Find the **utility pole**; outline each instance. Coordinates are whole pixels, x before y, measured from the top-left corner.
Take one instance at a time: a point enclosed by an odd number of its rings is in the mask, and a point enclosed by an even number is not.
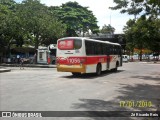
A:
[[[111,24],[111,12],[110,14],[110,26]]]

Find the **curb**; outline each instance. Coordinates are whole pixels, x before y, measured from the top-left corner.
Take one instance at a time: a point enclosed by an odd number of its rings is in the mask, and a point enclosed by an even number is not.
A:
[[[0,73],[6,72],[10,72],[12,70],[8,69],[0,69]]]
[[[41,68],[56,68],[56,65],[47,65],[33,64],[24,64],[23,67],[28,67]],[[21,65],[17,64],[0,64],[0,66],[11,67],[19,67]]]

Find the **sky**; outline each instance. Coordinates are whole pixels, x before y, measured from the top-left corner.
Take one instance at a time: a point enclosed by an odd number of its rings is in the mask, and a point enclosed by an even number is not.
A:
[[[97,19],[98,23],[98,25],[101,29],[103,25],[106,24],[106,25],[111,24],[111,26],[115,28],[115,32],[116,34],[123,33],[123,28],[126,24],[126,23],[128,20],[133,18],[133,16],[126,14],[122,14],[118,11],[120,10],[114,10],[114,11],[109,9],[109,7],[111,7],[115,5],[113,2],[113,0],[40,0],[41,2],[42,3],[48,6],[59,6],[69,1],[73,1],[73,2],[75,1],[79,3],[81,5],[85,7],[89,7],[88,9],[92,11],[93,11],[93,13]],[[21,2],[23,0],[14,0],[17,2]]]

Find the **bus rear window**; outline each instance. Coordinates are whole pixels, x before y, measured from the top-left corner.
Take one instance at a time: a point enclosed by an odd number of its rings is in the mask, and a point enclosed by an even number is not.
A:
[[[80,49],[82,45],[82,40],[74,39],[76,40],[62,40],[58,41],[58,48],[61,50],[67,50]]]

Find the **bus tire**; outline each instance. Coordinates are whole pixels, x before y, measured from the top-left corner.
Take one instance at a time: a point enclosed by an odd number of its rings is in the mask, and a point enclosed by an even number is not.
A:
[[[73,76],[77,76],[81,75],[81,73],[73,72],[72,73]]]
[[[96,74],[99,75],[101,74],[102,69],[101,64],[97,64],[96,70]]]
[[[114,69],[115,72],[117,72],[119,64],[118,60],[116,63],[116,65]]]

